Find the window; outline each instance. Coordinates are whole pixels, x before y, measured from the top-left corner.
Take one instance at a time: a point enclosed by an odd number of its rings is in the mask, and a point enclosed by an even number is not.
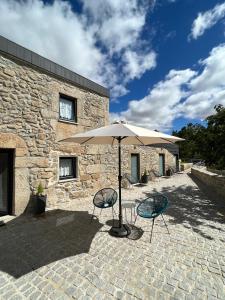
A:
[[[59,104],[59,119],[65,121],[73,122],[77,122],[77,103],[75,98],[69,97],[64,95],[60,95]]]
[[[77,165],[77,158],[75,157],[60,157],[59,160],[59,179],[62,180],[76,178],[77,176],[77,171],[76,173]]]

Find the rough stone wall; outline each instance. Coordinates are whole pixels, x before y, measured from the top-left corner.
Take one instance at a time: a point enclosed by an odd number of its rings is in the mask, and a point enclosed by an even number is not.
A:
[[[215,173],[216,174],[225,176],[225,170],[220,170],[214,169],[207,167],[207,171],[212,172],[210,173]]]
[[[218,195],[222,196],[223,200],[225,200],[225,176],[216,174],[206,170],[206,168],[198,168],[192,167],[191,170],[191,174],[198,178],[202,183],[208,186],[215,191]]]
[[[78,198],[86,197],[95,193],[100,189],[104,187],[116,186],[117,182],[116,171],[117,173],[117,165],[114,158],[114,153],[111,147],[106,145],[88,145],[82,147],[78,145],[64,144],[59,146],[59,150],[53,151],[51,156],[53,169],[56,170],[55,175],[50,179],[48,187],[48,193],[52,206],[59,206],[63,202],[69,202],[74,201]],[[72,155],[76,154],[78,157],[78,178],[73,180],[63,181],[58,181],[58,160],[60,155],[68,155],[66,154]]]
[[[66,82],[55,78],[19,62],[0,55],[0,148],[15,148],[14,213],[19,214],[23,212],[29,202],[31,194],[35,192],[40,181],[44,187],[48,197],[48,206],[60,207],[60,203],[74,201],[78,198],[93,194],[101,188],[110,186],[117,187],[118,164],[117,148],[109,145],[90,145],[84,146],[68,143],[59,142],[59,140],[80,132],[109,124],[109,106],[108,99],[99,95],[84,90]],[[123,160],[123,173],[130,173],[131,153],[140,153],[140,174],[147,170],[159,170],[159,153],[165,153],[166,167],[176,165],[173,154],[162,148],[156,148],[132,146],[123,146],[122,156]],[[72,97],[77,98],[78,124],[59,122],[59,93],[65,94]],[[65,155],[78,157],[78,178],[66,181],[59,181],[59,157]]]
[[[157,147],[157,148],[153,147],[141,146],[134,146],[130,145],[132,146],[123,146],[123,152],[122,150],[123,160],[123,168],[125,172],[130,173],[131,167],[131,154],[139,154],[140,166],[140,175],[144,173],[145,169],[148,172],[153,170],[157,172],[159,171],[159,154],[164,154],[165,156],[165,170],[166,170],[170,167],[172,167],[175,171],[176,165],[176,163],[174,155],[166,149],[162,147],[162,148]]]
[[[37,186],[41,181],[48,195],[49,205],[59,201],[69,201],[65,195],[77,197],[87,193],[87,186],[90,188],[97,180],[96,172],[85,178],[85,165],[98,162],[98,151],[92,155],[84,152],[87,147],[75,146],[70,146],[57,142],[61,139],[76,133],[108,124],[108,99],[93,93],[81,89],[31,68],[23,64],[0,55],[0,142],[2,148],[13,148],[16,150],[15,155],[15,169],[23,169],[23,181],[20,176],[15,176],[15,203],[14,212],[17,214],[23,212],[29,200],[30,194],[35,191]],[[59,155],[78,156],[85,154],[79,164],[80,170],[79,178],[69,182],[59,183],[58,178]],[[77,98],[78,124],[63,123],[58,121],[59,111],[59,93],[61,93]],[[24,144],[25,154],[18,153],[18,146],[9,142],[11,134],[15,134]],[[26,180],[26,193],[23,192],[23,187]],[[100,176],[100,183],[102,179]]]

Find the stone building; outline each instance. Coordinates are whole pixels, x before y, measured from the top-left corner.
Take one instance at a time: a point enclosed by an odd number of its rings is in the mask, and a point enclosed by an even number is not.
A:
[[[41,182],[47,195],[48,206],[60,207],[60,204],[93,194],[102,187],[117,185],[117,150],[108,145],[92,145],[84,146],[59,142],[59,140],[77,133],[109,124],[109,91],[105,88],[55,63],[0,36],[0,214],[19,214],[23,212],[32,198],[31,195],[36,192],[37,187]],[[161,160],[161,173],[165,171],[169,166],[175,168],[178,151],[176,146],[168,149],[156,146],[154,147],[143,147],[131,146],[123,148],[123,164],[124,172],[131,173],[131,164],[133,173],[139,178],[144,170],[159,170],[159,164]]]

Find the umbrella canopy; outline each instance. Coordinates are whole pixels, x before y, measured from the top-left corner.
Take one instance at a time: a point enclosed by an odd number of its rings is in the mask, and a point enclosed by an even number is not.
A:
[[[182,141],[183,139],[170,135],[165,134],[157,131],[151,130],[144,128],[122,123],[118,123],[95,129],[82,133],[80,133],[63,140],[62,141],[79,143],[80,144],[108,144],[115,145],[119,143],[119,137],[125,137],[121,140],[121,144],[128,145],[146,145],[162,143],[173,143],[177,141]]]
[[[121,172],[121,144],[126,145],[141,145],[160,144],[164,144],[173,143],[177,141],[182,141],[183,139],[156,131],[153,131],[148,129],[126,124],[121,122],[107,126],[88,131],[84,133],[80,133],[60,141],[67,142],[72,142],[82,144],[105,144],[118,145],[118,161],[119,165],[118,168],[119,172],[118,176],[119,188],[119,227],[111,227],[110,232],[113,236],[120,237],[124,237],[130,234],[130,229],[126,225],[122,224],[122,212],[121,189],[121,183],[122,179]]]

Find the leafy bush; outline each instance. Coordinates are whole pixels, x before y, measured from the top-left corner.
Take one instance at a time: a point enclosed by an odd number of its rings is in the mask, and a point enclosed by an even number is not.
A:
[[[206,123],[206,127],[199,124],[194,124],[190,123],[179,131],[174,131],[173,134],[174,135],[185,139],[185,141],[179,143],[180,151],[180,158],[185,161],[192,159],[201,159],[205,161],[206,165],[220,170],[225,168],[225,107],[219,104],[214,107],[215,110],[215,114],[209,116],[205,119]]]

